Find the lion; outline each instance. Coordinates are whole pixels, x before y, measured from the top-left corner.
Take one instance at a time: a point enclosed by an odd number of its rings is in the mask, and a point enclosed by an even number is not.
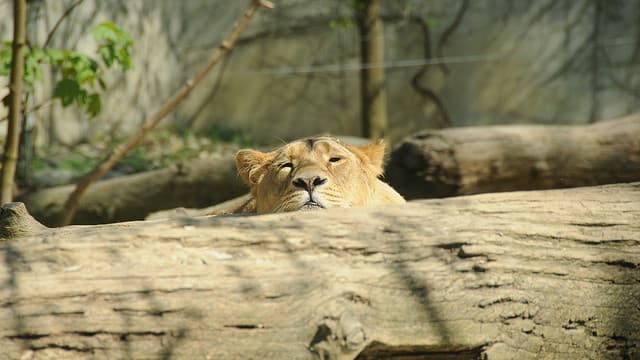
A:
[[[266,153],[250,149],[241,149],[236,156],[236,164],[239,175],[250,188],[251,192],[247,201],[233,212],[237,213],[255,213],[259,214],[309,210],[406,203],[405,199],[390,186],[381,180],[385,150],[385,143],[381,140],[362,146],[351,146],[332,136],[316,136],[291,142],[273,151]]]

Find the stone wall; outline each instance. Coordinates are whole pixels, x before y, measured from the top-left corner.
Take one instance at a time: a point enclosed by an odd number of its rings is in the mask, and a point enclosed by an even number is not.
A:
[[[640,73],[638,69],[640,26],[636,20],[640,12],[640,1],[526,1],[510,0],[448,1],[382,0],[384,7],[388,91],[391,137],[396,139],[418,129],[443,126],[442,117],[431,99],[424,98],[412,88],[411,79],[422,67],[406,61],[424,58],[425,29],[418,20],[427,19],[431,59],[445,57],[446,69],[438,64],[430,65],[419,82],[439,97],[454,125],[510,123],[581,123],[638,112]],[[237,128],[265,143],[323,132],[359,134],[359,73],[353,65],[359,61],[358,37],[355,25],[329,25],[352,15],[346,1],[328,0],[276,0],[276,9],[259,13],[223,67],[219,66],[167,121],[205,131],[213,125]],[[108,75],[109,92],[103,95],[104,112],[92,121],[76,110],[52,106],[35,114],[43,133],[67,142],[104,136],[106,130],[114,136],[132,131],[199,67],[228,32],[233,22],[240,16],[246,1],[200,0],[178,1],[171,0],[121,1],[85,0],[62,25],[51,46],[87,50],[92,45],[87,29],[103,21],[113,21],[131,33],[136,42],[134,52],[135,69],[123,75]],[[48,31],[73,0],[42,0],[29,3],[40,10],[36,28],[30,32],[33,42],[42,43]],[[0,17],[0,41],[11,39],[11,16]],[[48,99],[52,87],[49,81],[36,93],[36,102]],[[0,14],[11,14],[11,0],[0,0]],[[459,17],[458,27],[450,26]]]

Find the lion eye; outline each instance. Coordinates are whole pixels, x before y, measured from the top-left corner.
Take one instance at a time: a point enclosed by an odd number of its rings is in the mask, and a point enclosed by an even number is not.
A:
[[[334,163],[339,161],[342,159],[339,157],[331,157],[329,160],[329,162]]]
[[[280,169],[288,168],[291,169],[293,168],[293,164],[290,162],[286,163],[285,163],[281,165],[280,164]]]

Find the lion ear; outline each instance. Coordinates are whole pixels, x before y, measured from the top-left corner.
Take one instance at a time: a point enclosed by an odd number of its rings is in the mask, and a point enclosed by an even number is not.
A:
[[[385,151],[385,145],[384,140],[380,139],[375,142],[358,147],[359,150],[369,159],[370,165],[376,176],[382,175],[383,170]]]
[[[270,156],[269,154],[254,150],[248,149],[241,149],[236,155],[236,165],[239,176],[240,175],[247,185],[252,186],[258,183],[266,168],[265,166]]]

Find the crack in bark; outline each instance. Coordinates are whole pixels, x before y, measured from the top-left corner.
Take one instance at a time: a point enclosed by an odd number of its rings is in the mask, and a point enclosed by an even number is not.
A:
[[[508,303],[515,303],[527,305],[531,303],[526,299],[515,299],[509,296],[505,296],[507,297],[500,297],[500,298],[489,301],[479,303],[476,305],[480,308],[487,308],[494,305]]]
[[[352,291],[347,291],[342,294],[342,297],[354,303],[358,303],[363,304],[369,306],[371,306],[371,300],[367,298],[356,293]]]
[[[466,245],[470,245],[469,243],[465,242],[450,242],[452,243],[447,243],[434,245],[434,247],[442,249],[450,250],[459,249]]]
[[[77,311],[61,312],[57,312],[53,311],[55,312],[40,313],[24,314],[20,315],[23,317],[35,317],[54,316],[81,316],[85,315],[85,311]]]
[[[467,249],[468,250],[465,250],[465,246],[462,246],[458,252],[457,255],[458,258],[463,259],[475,258],[478,257],[483,258],[488,261],[489,259],[489,254],[482,253],[476,252],[472,252]]]
[[[180,313],[184,311],[184,309],[158,310],[150,309],[142,309],[120,308],[113,308],[112,310],[117,313],[122,313],[127,315],[144,316],[150,315],[152,316],[161,317],[167,314]]]
[[[569,225],[571,225],[583,227],[608,227],[623,226],[628,225],[630,224],[620,223],[614,223],[594,222],[590,222],[586,223],[569,223]]]
[[[50,334],[38,334],[28,333],[25,333],[21,334],[4,336],[4,338],[12,340],[34,340],[50,336]]]
[[[94,346],[90,347],[81,347],[58,343],[52,341],[41,345],[30,344],[35,340],[45,339],[57,335],[55,334],[34,334],[24,333],[26,334],[21,334],[5,336],[4,338],[11,340],[26,341],[28,342],[27,348],[35,352],[50,349],[56,349],[73,352],[93,353],[97,350],[103,348]],[[64,332],[61,334],[73,335],[83,337],[93,337],[99,335],[107,335],[124,342],[128,342],[130,336],[144,336],[163,337],[168,334],[163,331],[150,331],[128,332],[93,331],[92,331],[73,331],[69,332]]]
[[[621,260],[605,261],[595,261],[592,263],[603,263],[612,266],[616,266],[628,269],[635,269],[639,267],[640,267],[640,265],[638,264],[623,260],[619,259]]]
[[[147,296],[153,294],[171,294],[185,291],[188,292],[209,292],[213,289],[195,288],[176,288],[174,289],[147,289],[130,291],[114,292],[90,292],[67,294],[57,296],[41,297],[36,300],[39,301],[49,301],[62,300],[76,298],[80,298],[104,296],[106,297],[113,296],[122,296],[140,294]],[[20,299],[14,299],[1,303],[0,304],[0,308],[28,304],[33,303],[34,299],[28,298],[22,298]],[[105,278],[95,277],[96,280],[109,279],[113,279],[130,280],[132,277]],[[146,279],[149,277],[138,277],[141,279]],[[179,276],[167,277],[170,278],[175,278]]]
[[[640,244],[640,239],[604,239],[600,238],[590,239],[581,239],[573,237],[559,236],[550,235],[535,233],[530,233],[512,232],[502,231],[502,234],[515,238],[527,239],[535,241],[553,241],[557,242],[562,241],[570,241],[576,243],[584,244],[592,246],[595,245],[599,245],[620,244],[626,247]]]
[[[63,332],[63,334],[76,335],[84,337],[93,337],[99,335],[107,335],[116,337],[139,336],[152,336],[159,337],[169,335],[166,331],[131,331],[123,332],[100,330],[95,331],[75,331]],[[53,334],[47,334],[43,336],[50,336]]]
[[[409,344],[398,345],[388,344],[374,340],[361,351],[355,359],[358,360],[381,359],[441,359],[475,360],[484,358],[484,354],[487,348],[494,344],[492,343],[486,343],[475,346],[468,346],[452,344],[436,346],[432,345],[413,345]]]
[[[90,353],[94,353],[96,349],[101,349],[95,347],[85,348],[67,345],[63,345],[54,343],[48,343],[42,346],[33,346],[29,348],[35,352],[50,349],[57,349],[71,352]]]
[[[222,327],[229,328],[233,328],[241,330],[249,330],[262,329],[266,329],[268,328],[261,324],[226,324]]]
[[[579,328],[588,328],[592,331],[592,327],[591,323],[594,319],[590,317],[586,319],[576,319],[578,320],[571,319],[565,324],[562,325],[562,329],[563,328],[567,330],[575,330]]]

